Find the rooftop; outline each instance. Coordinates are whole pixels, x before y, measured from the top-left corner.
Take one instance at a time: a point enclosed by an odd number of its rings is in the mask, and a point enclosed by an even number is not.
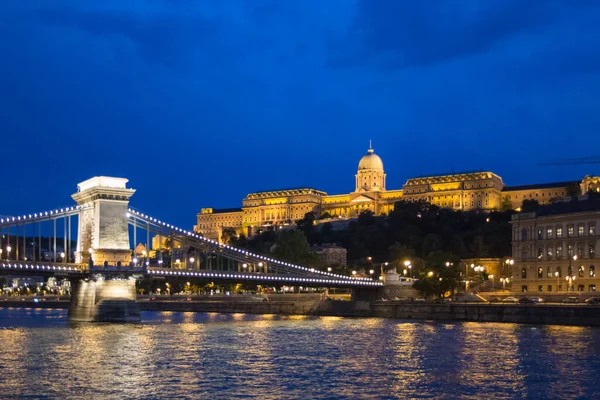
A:
[[[256,195],[272,193],[291,191],[309,191],[321,193],[326,194],[325,192],[309,187],[293,187],[291,188],[287,188],[270,190],[256,191],[248,194],[248,196],[252,195]]]
[[[534,184],[514,186],[505,186],[503,191],[508,191],[529,190],[537,189],[554,188],[564,188],[568,185],[573,184],[579,184],[579,181],[568,181],[564,182],[555,182],[538,184]]]

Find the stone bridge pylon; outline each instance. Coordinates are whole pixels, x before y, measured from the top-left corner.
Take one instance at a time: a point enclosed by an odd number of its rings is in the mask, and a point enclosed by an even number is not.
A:
[[[129,239],[127,214],[130,197],[134,194],[136,190],[125,187],[129,179],[113,177],[98,176],[79,183],[77,192],[71,196],[82,208],[78,220],[78,237],[75,258],[77,263],[89,263],[90,256],[95,265],[102,265],[107,262],[111,265],[116,265],[119,261],[124,267],[131,263],[131,248]]]

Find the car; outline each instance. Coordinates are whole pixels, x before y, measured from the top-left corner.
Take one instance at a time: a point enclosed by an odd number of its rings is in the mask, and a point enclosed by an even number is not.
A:
[[[513,297],[507,297],[502,300],[502,303],[518,303],[519,300],[517,298]]]
[[[495,302],[500,302],[501,300],[501,299],[497,297],[493,297],[488,300],[490,303]]]
[[[545,300],[541,297],[535,296],[533,297],[529,297],[529,299],[530,299],[535,303],[543,303],[544,301]]]
[[[577,303],[579,302],[578,298],[574,296],[571,296],[564,299],[563,299],[561,303],[566,304],[570,304]]]
[[[537,302],[530,298],[526,297],[525,297],[518,300],[518,304],[536,304]]]
[[[599,305],[600,303],[600,297],[591,297],[585,300],[586,305],[587,304],[590,305]]]

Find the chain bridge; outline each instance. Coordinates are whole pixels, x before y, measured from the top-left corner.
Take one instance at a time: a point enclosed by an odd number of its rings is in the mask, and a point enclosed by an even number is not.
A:
[[[361,289],[382,287],[384,283],[371,279],[335,274],[279,260],[205,238],[201,234],[178,227],[130,207],[129,200],[136,190],[126,187],[128,179],[101,176],[89,179],[77,185],[78,190],[72,197],[76,204],[66,207],[22,215],[0,217],[0,274],[15,276],[51,276],[69,279],[73,285],[70,319],[93,320],[99,303],[109,303],[114,309],[116,299],[135,301],[135,281],[142,278],[159,279],[171,278],[191,280],[200,279],[230,282],[250,282],[273,286],[288,285],[295,286]],[[172,253],[166,258],[161,251],[150,257],[150,240],[157,235],[179,244],[179,258],[175,260]],[[139,235],[145,235],[146,250],[137,255],[135,249]],[[76,311],[81,308],[88,309],[83,313]]]

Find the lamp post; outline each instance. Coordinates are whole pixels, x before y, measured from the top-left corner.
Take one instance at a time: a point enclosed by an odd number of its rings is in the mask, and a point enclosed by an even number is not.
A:
[[[412,267],[411,262],[410,260],[406,260],[405,262],[404,260],[404,264],[407,268],[409,272],[409,277],[412,277]]]
[[[492,292],[495,293],[494,280],[494,275],[492,274],[491,273],[488,277],[491,279],[492,283]]]
[[[7,251],[7,260],[10,260],[10,253],[12,249],[10,245],[8,245],[6,249]]]
[[[514,266],[514,259],[510,259],[510,258],[505,260],[505,266],[510,268],[513,264]],[[506,269],[504,272],[504,275],[511,275],[506,273]]]
[[[573,284],[576,278],[575,275],[570,274],[572,275],[567,275],[566,278],[565,278],[568,284],[568,290],[566,291],[574,291],[573,286]]]
[[[503,278],[500,278],[501,283],[502,281],[503,290],[505,290],[505,285],[510,282],[510,279],[505,277],[501,277]]]
[[[557,281],[557,285],[556,290],[558,293],[559,289],[559,272],[557,271],[556,270],[555,275]]]

